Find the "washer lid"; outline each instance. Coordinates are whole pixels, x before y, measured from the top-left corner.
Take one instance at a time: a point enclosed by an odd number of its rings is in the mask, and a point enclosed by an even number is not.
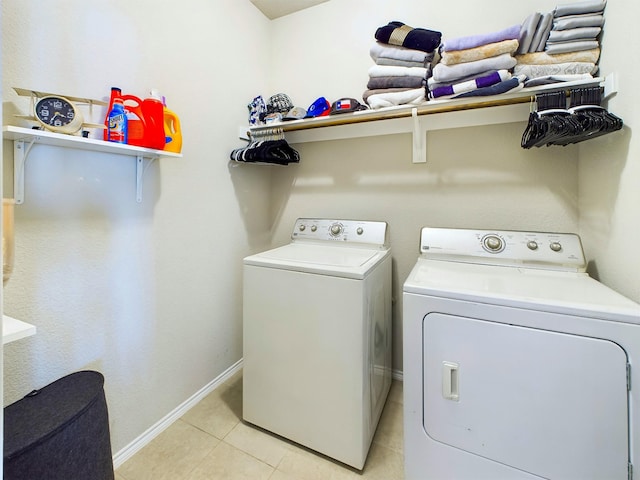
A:
[[[244,258],[244,264],[283,269],[296,271],[361,279],[380,261],[389,254],[389,250],[385,248],[378,249],[346,246],[324,245],[296,242]]]
[[[640,324],[640,305],[618,293],[601,283],[589,277],[586,273],[542,270],[527,268],[474,264],[426,259],[422,257],[418,261],[402,287],[404,292],[482,303],[485,303],[596,318]]]

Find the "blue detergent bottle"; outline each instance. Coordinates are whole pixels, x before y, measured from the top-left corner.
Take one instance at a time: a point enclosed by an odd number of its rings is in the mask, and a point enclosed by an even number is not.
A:
[[[121,98],[116,98],[113,102],[113,106],[108,117],[108,141],[126,144],[128,140],[127,117],[124,108],[123,102]]]

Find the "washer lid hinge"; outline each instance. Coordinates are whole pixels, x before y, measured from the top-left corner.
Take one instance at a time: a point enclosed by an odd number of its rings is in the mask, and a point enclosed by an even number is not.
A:
[[[628,362],[626,365],[627,384],[627,388],[629,392],[631,389],[631,366]]]

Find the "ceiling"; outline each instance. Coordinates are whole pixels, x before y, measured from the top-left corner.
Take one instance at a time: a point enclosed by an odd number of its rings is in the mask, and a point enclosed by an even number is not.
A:
[[[304,9],[323,3],[330,0],[250,0],[256,7],[262,11],[262,13],[270,19],[275,19],[289,14]]]

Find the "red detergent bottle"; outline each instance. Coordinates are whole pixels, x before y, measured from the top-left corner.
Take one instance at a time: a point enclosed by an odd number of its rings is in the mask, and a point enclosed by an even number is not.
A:
[[[143,100],[133,95],[120,95],[127,111],[128,129],[128,144],[138,146],[154,149],[162,150],[165,145],[163,104],[161,98],[150,97]]]

